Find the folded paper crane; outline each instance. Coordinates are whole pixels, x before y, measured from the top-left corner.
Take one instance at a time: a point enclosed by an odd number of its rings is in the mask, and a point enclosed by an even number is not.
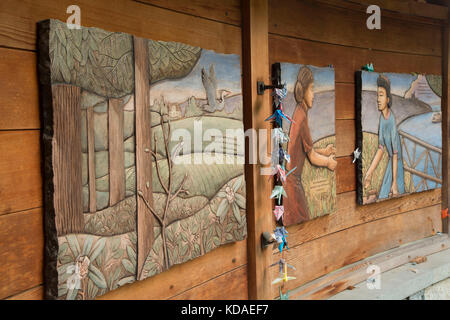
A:
[[[283,148],[279,148],[279,158],[282,159],[286,160],[289,164],[290,162],[290,155],[288,154],[287,153]]]
[[[287,290],[286,294],[282,294],[281,289],[281,285],[279,288],[280,298],[280,300],[289,300],[289,290]]]
[[[277,144],[281,143],[285,143],[289,141],[289,137],[288,136],[282,129],[283,128],[273,128],[272,131],[272,139],[274,139]]]
[[[281,219],[284,213],[284,206],[275,206],[274,210],[273,211],[273,212],[275,216],[277,221]]]
[[[281,259],[269,266],[270,267],[272,267],[278,265],[279,269],[279,273],[282,274],[284,269],[285,265],[290,268],[294,270],[296,270],[297,269],[293,266],[289,264],[287,264],[285,259],[281,258]]]
[[[295,271],[295,268],[294,267],[287,264],[288,263],[284,263],[283,262],[282,267],[284,267],[284,273],[281,273],[279,278],[278,276],[274,281],[273,279],[272,284],[276,284],[282,282],[289,282],[287,281],[292,280],[296,279],[296,277],[288,276],[287,273],[287,268],[288,266],[294,269]],[[281,260],[283,260],[282,258]]]
[[[265,121],[271,120],[274,119],[281,128],[282,125],[282,118],[289,122],[293,122],[293,120],[288,116],[284,114],[283,109],[281,103],[279,106],[271,116],[265,119]]]
[[[283,248],[284,248],[285,246],[288,251],[289,249],[287,241],[287,235],[288,233],[284,226],[280,227],[276,227],[276,228],[274,231],[274,235],[277,240],[279,252],[282,253]]]
[[[281,200],[282,196],[288,197],[287,196],[287,195],[283,187],[284,186],[275,186],[272,192],[270,199],[276,198],[277,200],[278,198],[278,202],[279,206],[281,204]]]
[[[277,179],[283,183],[284,183],[289,175],[295,170],[296,170],[296,167],[291,170],[287,173],[286,172],[284,166],[277,164],[272,170],[272,174],[270,175],[277,175]]]

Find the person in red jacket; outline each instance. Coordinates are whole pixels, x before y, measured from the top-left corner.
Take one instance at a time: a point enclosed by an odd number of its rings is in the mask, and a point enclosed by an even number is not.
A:
[[[288,153],[291,157],[290,168],[298,167],[292,174],[292,178],[288,179],[286,187],[286,192],[288,196],[283,198],[283,203],[285,210],[283,222],[286,226],[302,222],[310,219],[310,213],[302,184],[302,172],[306,156],[313,166],[326,167],[331,171],[335,170],[337,163],[335,159],[336,148],[330,143],[325,149],[314,149],[307,117],[308,111],[313,106],[314,94],[314,78],[311,69],[306,66],[302,66],[299,71],[294,90],[295,99],[297,104],[293,114],[293,123],[291,124],[289,136]]]

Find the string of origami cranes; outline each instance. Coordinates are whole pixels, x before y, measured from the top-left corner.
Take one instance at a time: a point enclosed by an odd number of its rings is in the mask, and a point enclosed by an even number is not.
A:
[[[274,185],[270,198],[276,199],[276,203],[273,212],[278,225],[275,229],[272,235],[272,240],[278,244],[278,249],[281,256],[279,260],[269,267],[278,266],[279,270],[279,275],[272,283],[272,285],[279,284],[280,300],[289,300],[289,290],[284,295],[281,290],[285,283],[296,278],[288,275],[288,268],[296,270],[292,265],[287,264],[283,254],[289,249],[287,241],[287,236],[288,232],[282,224],[284,212],[284,207],[282,203],[282,197],[288,197],[283,186],[290,174],[297,169],[296,167],[286,173],[286,163],[290,163],[290,156],[284,147],[289,140],[288,135],[282,130],[282,120],[285,120],[293,125],[294,121],[287,115],[283,112],[283,101],[287,94],[286,84],[282,84],[281,88],[274,88],[272,93],[273,99],[273,105],[274,113],[265,120],[274,122],[274,127],[272,131],[272,140],[278,148],[278,163],[272,167],[272,175],[275,178]]]
[[[289,249],[287,241],[288,232],[283,225],[284,206],[282,204],[282,198],[287,196],[283,186],[290,174],[297,169],[296,167],[286,173],[285,163],[290,163],[290,156],[284,147],[289,140],[288,135],[282,130],[282,123],[283,119],[292,125],[295,123],[283,110],[283,101],[287,94],[287,88],[285,83],[278,88],[274,86],[272,94],[273,98],[273,105],[274,113],[264,121],[271,121],[275,124],[272,133],[272,140],[278,148],[278,155],[279,163],[272,167],[272,174],[275,178],[274,186],[270,198],[276,199],[276,203],[273,212],[278,225],[275,229],[269,240],[277,243],[279,252],[281,256],[279,260],[268,267],[278,266],[279,270],[279,276],[271,284],[279,284],[280,300],[289,300],[289,289],[284,295],[282,291],[283,284],[296,278],[292,276],[288,276],[288,268],[296,270],[294,266],[288,264],[284,257],[284,253]],[[361,68],[364,70],[373,72],[373,64],[368,64]],[[359,157],[355,153],[355,160]]]

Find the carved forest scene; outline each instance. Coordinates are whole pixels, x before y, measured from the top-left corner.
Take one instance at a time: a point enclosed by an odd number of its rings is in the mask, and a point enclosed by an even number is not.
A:
[[[191,260],[227,243],[243,240],[246,235],[244,154],[238,140],[226,137],[226,130],[243,130],[240,56],[226,55],[179,43],[148,40],[121,33],[115,33],[93,28],[69,29],[66,24],[55,20],[39,22],[39,74],[43,125],[45,218],[46,228],[46,297],[56,299],[91,299],[129,283],[147,278],[164,271],[175,265]],[[216,130],[204,140],[203,134],[209,129]],[[229,161],[216,161],[221,155]]]

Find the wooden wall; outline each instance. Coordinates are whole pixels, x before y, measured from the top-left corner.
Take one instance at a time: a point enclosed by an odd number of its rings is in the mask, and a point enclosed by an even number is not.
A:
[[[414,195],[410,197],[362,207],[356,205],[355,172],[350,156],[355,147],[354,72],[367,62],[373,62],[376,71],[441,73],[441,46],[442,26],[435,20],[391,14],[382,20],[382,31],[370,31],[365,28],[365,13],[357,6],[352,5],[345,9],[345,1],[325,0],[280,1],[271,0],[269,11],[269,52],[271,62],[279,61],[312,64],[320,66],[333,64],[336,71],[336,127],[338,156],[337,183],[339,212],[288,229],[291,249],[287,256],[289,263],[295,265],[297,279],[287,284],[292,288],[353,262],[404,243],[429,236],[441,230],[441,191],[437,190]],[[66,8],[73,3],[81,7],[81,25],[98,27],[111,31],[120,31],[155,40],[178,41],[224,53],[242,54],[240,0],[142,0],[138,1],[126,0],[55,0],[25,1],[3,0],[0,4],[0,138],[0,276],[0,298],[25,299],[42,299],[43,261],[42,180],[40,170],[40,129],[36,66],[36,22],[48,18],[67,20]],[[146,280],[125,286],[101,297],[107,299],[247,299],[247,243],[243,241],[216,249],[204,256]],[[274,287],[273,297],[279,295]]]
[[[289,251],[286,256],[289,263],[296,267],[295,275],[298,279],[288,282],[287,288],[292,289],[332,271],[372,255],[405,243],[430,236],[442,230],[441,211],[441,189],[415,194],[407,197],[359,207],[356,203],[355,168],[352,162],[352,153],[355,148],[355,92],[354,73],[364,65],[372,61],[376,72],[417,72],[441,74],[441,59],[442,25],[436,20],[410,17],[399,14],[382,14],[381,30],[367,30],[365,6],[350,4],[343,1],[320,0],[316,1],[305,0],[301,1],[285,0],[281,6],[276,0],[270,0],[269,29],[269,50],[271,63],[279,61],[324,66],[332,64],[335,69],[336,108],[337,186],[337,213],[288,228]],[[279,253],[274,251],[273,262],[279,259]],[[273,297],[278,296],[278,289],[273,288]],[[279,271],[272,269],[273,277]]]

